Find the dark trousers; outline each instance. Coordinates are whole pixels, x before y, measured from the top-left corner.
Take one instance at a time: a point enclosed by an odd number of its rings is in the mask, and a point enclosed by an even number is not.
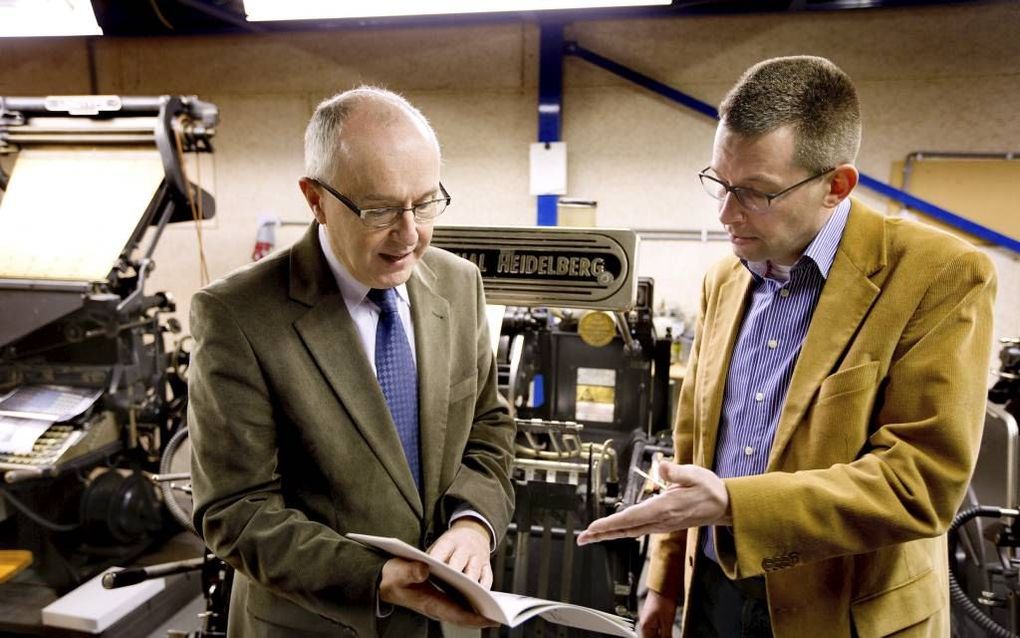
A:
[[[772,638],[770,619],[766,597],[764,579],[760,577],[736,581],[728,579],[717,563],[699,551],[689,602],[686,621],[690,629],[688,634],[697,638]]]

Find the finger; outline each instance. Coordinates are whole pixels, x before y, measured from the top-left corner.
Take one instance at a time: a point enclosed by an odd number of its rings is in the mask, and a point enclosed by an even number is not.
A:
[[[699,479],[699,475],[703,469],[694,465],[679,465],[674,463],[664,462],[659,465],[660,476],[670,484],[676,484],[682,486],[688,486],[702,483]]]
[[[665,495],[660,494],[616,514],[595,521],[589,525],[586,531],[590,531],[598,533],[620,529],[628,529],[648,524],[662,517],[660,510],[665,503],[664,499]]]
[[[432,545],[427,552],[431,556],[442,562],[446,563],[449,559],[456,549],[456,545],[445,538],[441,538]]]
[[[604,532],[596,532],[589,529],[582,533],[578,538],[578,544],[581,545],[623,538],[636,538],[650,534],[670,531],[675,528],[660,522],[656,522],[630,528],[609,530]]]
[[[488,561],[482,559],[476,555],[470,557],[462,572],[476,582],[480,582],[483,571],[483,566],[487,565]]]
[[[465,572],[470,558],[470,553],[463,551],[456,551],[445,561],[451,568],[459,572]]]
[[[417,584],[425,582],[429,576],[429,570],[426,564],[414,561],[405,561],[406,565],[401,571],[404,578],[404,582],[408,584]]]
[[[664,617],[660,614],[656,614],[653,620],[649,623],[651,628],[652,634],[658,638],[671,638],[673,629],[672,621]]]
[[[499,625],[491,620],[461,606],[440,592],[433,590],[428,596],[424,606],[423,613],[433,619],[468,627],[486,627]]]
[[[658,619],[651,619],[649,622],[641,624],[639,628],[641,638],[668,638],[671,633],[671,627],[669,632],[665,631],[658,621]]]
[[[483,565],[480,578],[478,580],[482,587],[487,590],[491,589],[493,581],[493,575],[490,563],[486,560]]]

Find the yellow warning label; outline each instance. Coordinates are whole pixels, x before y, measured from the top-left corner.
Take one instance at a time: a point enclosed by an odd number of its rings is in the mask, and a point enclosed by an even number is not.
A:
[[[603,386],[583,385],[576,385],[576,402],[601,403],[613,404],[615,400],[615,388]]]

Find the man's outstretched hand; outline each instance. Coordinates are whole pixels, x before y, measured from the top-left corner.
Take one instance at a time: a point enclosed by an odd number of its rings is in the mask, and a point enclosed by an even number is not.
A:
[[[579,545],[627,537],[638,537],[653,533],[663,533],[708,525],[730,525],[728,492],[722,480],[710,470],[694,465],[680,465],[664,462],[659,465],[659,476],[670,485],[665,491],[623,511],[593,522],[577,539]]]

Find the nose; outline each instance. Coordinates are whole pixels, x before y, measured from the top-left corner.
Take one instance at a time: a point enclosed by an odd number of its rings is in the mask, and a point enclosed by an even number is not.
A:
[[[406,208],[398,219],[390,228],[390,232],[405,246],[409,246],[416,245],[418,240],[418,231],[412,208]]]
[[[727,192],[719,204],[719,219],[722,224],[729,225],[736,221],[740,221],[744,219],[745,213],[740,203],[732,192]]]

